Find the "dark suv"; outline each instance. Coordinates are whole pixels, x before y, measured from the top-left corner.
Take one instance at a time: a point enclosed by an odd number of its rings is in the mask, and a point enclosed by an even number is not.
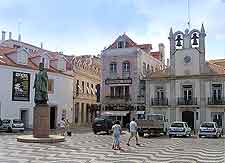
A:
[[[108,134],[110,133],[112,126],[113,125],[112,120],[106,117],[97,117],[96,119],[95,117],[94,123],[93,121],[92,128],[94,133],[97,134],[97,132],[104,131]]]

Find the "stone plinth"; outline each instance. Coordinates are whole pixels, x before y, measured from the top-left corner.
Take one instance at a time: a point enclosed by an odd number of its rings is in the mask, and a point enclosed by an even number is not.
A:
[[[49,105],[47,104],[41,104],[39,105],[34,107],[33,114],[33,137],[36,138],[48,138],[50,133],[50,116],[49,111],[50,113]]]
[[[22,136],[18,136],[17,139],[18,142],[31,143],[52,143],[63,142],[65,141],[65,137],[64,136],[54,135],[50,135],[46,138],[37,138],[32,135],[24,135]]]

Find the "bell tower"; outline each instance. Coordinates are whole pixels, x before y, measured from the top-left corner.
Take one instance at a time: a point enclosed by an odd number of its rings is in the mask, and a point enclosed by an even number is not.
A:
[[[170,48],[170,75],[184,75],[191,74],[195,75],[204,73],[205,71],[205,35],[206,37],[205,30],[203,25],[202,23],[201,29],[200,31],[196,29],[191,30],[187,29],[184,32],[180,31],[176,31],[174,34],[172,29],[171,27],[169,34]]]

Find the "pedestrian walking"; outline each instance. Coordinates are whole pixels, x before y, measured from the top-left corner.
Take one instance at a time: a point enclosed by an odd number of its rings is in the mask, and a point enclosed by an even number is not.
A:
[[[129,145],[131,139],[134,137],[136,138],[136,145],[140,145],[138,142],[137,127],[137,123],[135,122],[135,118],[133,118],[133,119],[130,123],[130,136],[127,144],[129,147],[130,143]]]
[[[121,131],[120,121],[116,121],[114,125],[112,127],[113,133],[113,137],[114,139],[112,149],[116,150],[119,149],[120,150],[121,149],[120,144],[120,137],[122,130]]]
[[[66,119],[62,118],[59,125],[60,125],[60,128],[61,136],[64,136],[65,134],[65,127],[66,123],[65,125],[65,120]]]

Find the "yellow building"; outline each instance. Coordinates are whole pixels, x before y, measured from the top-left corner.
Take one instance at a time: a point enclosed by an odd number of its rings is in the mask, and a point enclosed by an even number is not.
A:
[[[86,55],[82,56],[78,56],[73,58],[72,61],[73,65],[74,81],[74,95],[73,102],[74,100],[73,113],[73,123],[77,126],[85,126],[90,125],[94,118],[96,117],[98,108],[98,102],[100,105],[100,94],[101,72],[101,61],[99,57],[89,55]]]

